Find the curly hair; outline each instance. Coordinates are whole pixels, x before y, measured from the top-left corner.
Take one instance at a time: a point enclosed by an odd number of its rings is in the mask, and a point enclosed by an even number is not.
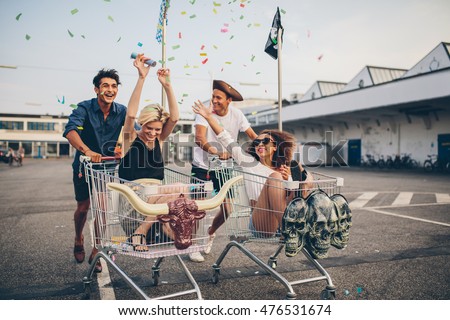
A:
[[[265,129],[259,133],[269,135],[275,142],[276,146],[276,150],[272,158],[272,167],[279,168],[283,165],[289,165],[293,157],[295,146],[295,136],[287,132],[273,129]],[[259,161],[260,159],[255,150],[255,146],[250,145],[247,151],[254,157]]]
[[[93,83],[96,88],[99,88],[101,81],[101,79],[106,78],[110,78],[116,81],[117,85],[121,85],[118,73],[115,69],[101,69],[93,79]]]
[[[144,107],[139,116],[138,121],[139,125],[143,126],[145,124],[149,122],[157,121],[161,121],[164,125],[170,116],[170,114],[163,109],[160,105],[156,103],[157,104],[151,104]]]

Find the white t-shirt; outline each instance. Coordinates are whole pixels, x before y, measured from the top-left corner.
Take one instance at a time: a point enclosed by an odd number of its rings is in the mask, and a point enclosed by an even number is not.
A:
[[[239,132],[245,132],[250,126],[250,124],[240,109],[230,106],[229,105],[227,114],[224,116],[213,115],[219,123],[230,135],[233,140],[237,141]],[[200,125],[206,127],[206,139],[211,145],[215,147],[221,152],[226,151],[217,138],[216,135],[210,127],[207,121],[200,115],[196,115],[195,119],[194,126]],[[208,169],[208,153],[198,146],[194,147],[193,165],[204,169]]]

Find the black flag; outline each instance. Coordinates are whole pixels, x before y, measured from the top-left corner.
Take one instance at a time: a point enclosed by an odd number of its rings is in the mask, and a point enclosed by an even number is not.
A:
[[[282,39],[283,35],[283,28],[281,24],[281,19],[279,9],[277,6],[277,11],[275,15],[273,20],[272,27],[269,34],[268,39],[265,46],[265,52],[275,59],[279,58],[278,57],[278,31],[280,28],[282,33],[281,36]]]

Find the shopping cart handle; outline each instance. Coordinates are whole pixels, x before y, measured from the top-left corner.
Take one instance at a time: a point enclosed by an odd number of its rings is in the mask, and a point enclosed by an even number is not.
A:
[[[102,156],[101,159],[101,161],[108,161],[119,160],[120,158],[121,157],[109,156]],[[79,159],[81,163],[89,162],[91,161],[91,157],[83,155],[80,155]]]

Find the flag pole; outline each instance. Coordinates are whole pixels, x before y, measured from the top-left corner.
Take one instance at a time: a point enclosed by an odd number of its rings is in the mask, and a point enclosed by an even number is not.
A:
[[[278,128],[281,132],[282,128],[282,119],[281,115],[282,109],[282,65],[281,61],[282,53],[282,34],[283,30],[282,28],[278,28],[277,35],[277,41],[278,47],[277,51],[278,55],[278,110],[279,108],[278,117]]]
[[[167,5],[164,9],[162,24],[162,68],[166,68],[166,23]],[[166,103],[166,99],[165,92],[163,87],[161,87],[161,105],[165,110]]]

